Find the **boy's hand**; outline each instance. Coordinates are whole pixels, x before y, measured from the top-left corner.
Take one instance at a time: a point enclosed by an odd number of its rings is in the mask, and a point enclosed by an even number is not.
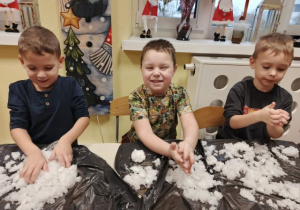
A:
[[[274,108],[275,106],[275,102],[273,102],[269,105],[268,105],[259,111],[260,120],[258,121],[261,121],[267,124],[272,126],[276,125],[281,122],[281,115],[279,110],[275,110]]]
[[[181,154],[178,153],[178,145],[174,142],[173,141],[170,145],[169,151],[170,155],[174,160],[178,165],[179,163],[179,165],[183,163],[183,159]]]
[[[179,155],[180,153],[183,159],[183,162],[181,166],[182,170],[186,173],[191,173],[191,168],[195,161],[194,152],[194,150],[189,143],[185,141],[181,141],[179,144],[178,151]]]
[[[261,121],[262,121],[271,126],[278,126],[283,127],[283,125],[287,124],[289,119],[290,119],[289,113],[284,110],[280,109],[275,110],[274,108],[275,106],[275,102],[272,102],[271,104],[265,107],[261,110],[260,111]]]
[[[280,109],[277,110],[280,111],[281,119],[279,124],[277,125],[280,125],[282,127],[284,125],[288,124],[288,120],[290,119],[289,113],[284,110]]]
[[[60,165],[68,168],[71,166],[71,162],[73,157],[73,152],[72,148],[70,144],[65,142],[60,139],[56,145],[55,146],[49,159],[50,161],[56,159],[59,161]]]
[[[37,150],[26,157],[28,158],[26,159],[22,170],[20,174],[20,178],[24,178],[25,184],[34,183],[36,179],[39,174],[41,169],[45,171],[48,171],[48,167],[47,162],[41,151],[42,150]]]

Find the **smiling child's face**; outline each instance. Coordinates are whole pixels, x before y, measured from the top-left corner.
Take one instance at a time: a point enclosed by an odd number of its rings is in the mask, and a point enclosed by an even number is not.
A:
[[[161,52],[153,50],[148,50],[145,54],[142,62],[141,69],[142,74],[144,83],[147,88],[149,88],[152,93],[153,94],[157,96],[161,96],[165,94],[167,90],[171,83],[172,78],[175,73],[177,66],[174,66],[173,59],[172,61],[172,56],[166,52]]]

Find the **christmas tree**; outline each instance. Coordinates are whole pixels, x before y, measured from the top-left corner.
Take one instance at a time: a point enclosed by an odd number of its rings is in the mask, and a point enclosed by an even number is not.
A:
[[[94,106],[100,103],[100,98],[94,92],[96,88],[87,77],[88,74],[91,74],[91,72],[87,65],[82,59],[84,55],[84,53],[80,50],[79,46],[78,46],[80,42],[79,40],[74,33],[71,27],[70,27],[67,38],[64,42],[66,46],[64,50],[64,53],[66,57],[66,66],[67,76],[73,76],[77,81],[82,88],[83,91],[87,102],[88,106]]]

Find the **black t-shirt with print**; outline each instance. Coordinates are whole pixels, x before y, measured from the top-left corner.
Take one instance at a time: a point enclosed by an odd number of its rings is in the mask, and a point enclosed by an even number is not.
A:
[[[253,83],[253,79],[250,80],[242,81],[235,84],[231,89],[227,97],[224,114],[226,121],[225,125],[219,129],[217,137],[219,139],[231,139],[254,140],[263,140],[270,139],[266,129],[266,124],[262,122],[259,122],[241,129],[232,129],[229,124],[230,118],[235,115],[240,115],[249,113],[253,111],[261,109],[270,104],[274,101],[276,105],[274,109],[282,109],[286,111],[291,115],[292,104],[293,100],[291,94],[284,89],[278,85],[275,85],[273,89],[269,92],[261,92],[255,87]]]

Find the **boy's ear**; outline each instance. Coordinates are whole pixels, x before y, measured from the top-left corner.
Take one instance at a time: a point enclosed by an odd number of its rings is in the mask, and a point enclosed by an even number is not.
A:
[[[172,75],[174,75],[177,69],[177,65],[175,65],[174,68],[174,74]]]
[[[65,56],[62,56],[59,60],[60,66],[59,64],[59,68],[62,68],[63,66],[63,64],[65,60]]]
[[[22,55],[18,55],[19,60],[22,66],[24,65],[24,61],[21,56]]]
[[[251,68],[254,69],[255,69],[255,59],[252,57],[250,57],[249,62]]]

